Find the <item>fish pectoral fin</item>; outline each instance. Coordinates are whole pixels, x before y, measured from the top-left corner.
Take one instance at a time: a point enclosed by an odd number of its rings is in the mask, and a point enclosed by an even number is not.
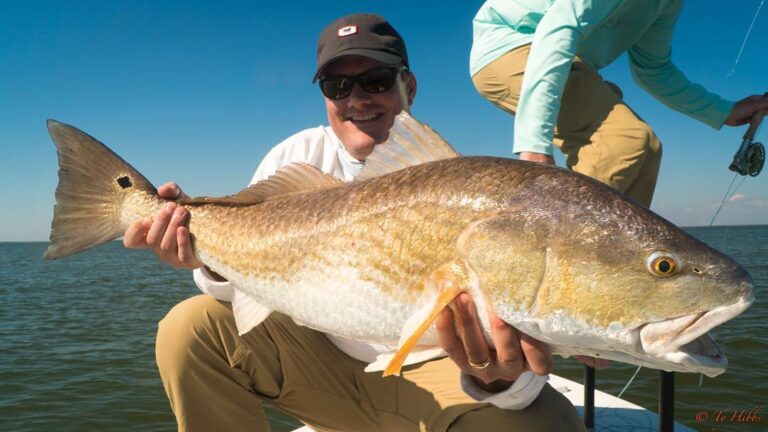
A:
[[[266,179],[252,185],[233,195],[222,197],[201,197],[179,200],[180,205],[212,204],[231,205],[235,206],[257,204],[274,197],[316,189],[340,186],[344,181],[323,172],[315,166],[299,162],[288,164]]]
[[[436,132],[427,125],[411,117],[406,111],[402,111],[397,117],[391,129],[387,141],[374,147],[374,151],[366,158],[365,165],[360,174],[356,177],[355,181],[376,177],[412,166],[434,161],[458,157],[461,155]]]
[[[384,371],[383,376],[398,375],[406,359],[423,335],[427,331],[441,311],[464,289],[466,278],[466,268],[462,262],[452,262],[442,266],[428,276],[423,282],[426,295],[429,300],[425,301],[425,305],[404,324],[397,352],[393,356]]]

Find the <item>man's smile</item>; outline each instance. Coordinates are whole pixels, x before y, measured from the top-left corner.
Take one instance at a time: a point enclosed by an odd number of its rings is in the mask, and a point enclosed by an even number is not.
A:
[[[379,119],[383,116],[383,113],[373,113],[369,114],[359,114],[350,116],[345,119],[356,124],[364,124],[371,123]]]

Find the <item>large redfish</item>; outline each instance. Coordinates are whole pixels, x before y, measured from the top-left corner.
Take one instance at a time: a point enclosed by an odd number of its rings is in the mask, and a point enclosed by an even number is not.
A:
[[[495,157],[459,157],[435,132],[402,113],[388,143],[377,146],[358,179],[346,184],[308,165],[292,164],[268,179],[229,197],[179,200],[190,212],[189,227],[197,258],[263,304],[317,330],[363,341],[400,346],[398,352],[386,360],[386,374],[397,373],[411,349],[437,344],[432,320],[460,291],[471,293],[484,319],[489,308],[513,326],[549,344],[555,354],[582,354],[671,371],[698,372],[713,376],[724,372],[727,359],[706,332],[744,311],[754,300],[753,280],[740,265],[627,197],[583,175],[554,167]],[[145,178],[97,140],[72,127],[51,120],[47,125],[58,150],[60,170],[48,258],[60,258],[121,236],[132,221],[153,216],[165,202]]]

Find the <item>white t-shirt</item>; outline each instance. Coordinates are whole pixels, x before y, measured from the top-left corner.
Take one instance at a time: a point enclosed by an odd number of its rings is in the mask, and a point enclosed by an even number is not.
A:
[[[251,184],[264,180],[286,165],[296,162],[301,162],[313,165],[325,173],[347,181],[353,180],[362,170],[364,163],[351,156],[330,127],[320,126],[315,128],[304,130],[288,138],[273,148],[264,158],[254,174]],[[246,295],[231,282],[218,282],[203,268],[194,271],[194,280],[201,290],[219,300],[231,302],[238,330],[241,335],[246,333],[262,322],[271,313],[270,309],[261,305],[254,299]],[[490,394],[476,387],[467,376],[462,376],[462,385],[465,392],[478,401],[488,402],[505,409],[523,409],[533,402],[546,382],[547,377],[537,376],[530,372],[526,372],[518,378],[510,389],[496,394]],[[397,347],[373,344],[351,340],[334,335],[326,334],[330,341],[348,355],[366,363],[373,363],[379,355],[394,353]],[[404,364],[412,364],[444,356],[444,352],[439,349],[411,353]]]

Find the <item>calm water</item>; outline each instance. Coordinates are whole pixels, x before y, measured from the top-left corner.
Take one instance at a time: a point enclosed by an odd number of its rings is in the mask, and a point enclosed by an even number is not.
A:
[[[0,385],[0,430],[19,431],[126,431],[172,431],[176,426],[154,365],[154,338],[158,322],[172,305],[199,292],[186,271],[175,271],[156,262],[151,254],[144,251],[127,251],[114,242],[88,252],[54,262],[42,260],[45,243],[0,243]],[[733,412],[768,405],[768,339],[765,335],[768,308],[764,299],[768,288],[768,226],[755,227],[690,228],[693,234],[732,256],[749,270],[757,283],[757,303],[741,316],[714,331],[714,336],[729,358],[731,367],[725,374],[714,379],[705,378],[700,388],[697,375],[678,374],[676,419],[699,430],[710,430],[716,410],[729,415],[719,431],[768,431],[768,407],[758,412],[762,420],[756,423],[730,422]],[[657,371],[643,370],[623,398],[656,410]],[[615,363],[609,370],[598,372],[598,389],[617,394],[635,370],[632,366]],[[582,368],[574,361],[557,359],[557,373],[573,379],[581,380]],[[272,410],[273,431],[289,431],[298,424]],[[711,416],[706,423],[698,424],[696,418],[703,410]]]

